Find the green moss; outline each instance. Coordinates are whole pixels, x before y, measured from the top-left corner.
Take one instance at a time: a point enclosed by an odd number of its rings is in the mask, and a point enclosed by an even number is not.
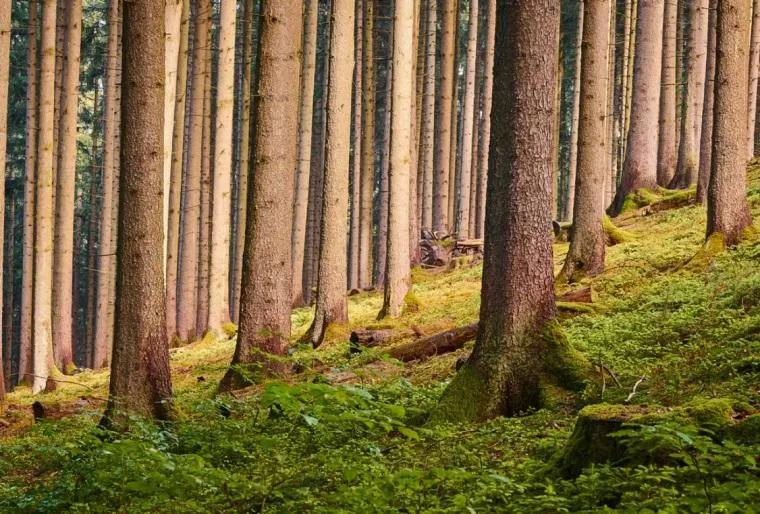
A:
[[[404,299],[404,303],[403,312],[405,314],[416,313],[420,311],[421,307],[421,303],[419,299],[415,294],[411,288],[406,295]]]
[[[230,339],[236,335],[238,331],[238,329],[237,325],[231,322],[228,322],[222,326],[222,332]]]
[[[604,230],[608,238],[612,245],[620,244],[634,240],[635,238],[633,234],[620,228],[616,227],[612,221],[608,216],[604,216],[603,223]]]
[[[711,399],[704,401],[695,402],[684,407],[685,413],[692,422],[698,426],[703,427],[725,427],[733,422],[733,403],[731,400],[720,398],[722,399]]]
[[[433,426],[445,423],[469,423],[480,419],[481,406],[484,401],[484,384],[482,379],[474,368],[466,363],[455,376],[442,395],[437,407],[431,414],[427,424]]]
[[[683,268],[687,272],[697,273],[705,270],[714,260],[717,256],[726,250],[725,239],[722,233],[713,233],[707,240],[699,251],[689,261]]]
[[[540,335],[544,353],[544,370],[549,375],[547,379],[556,381],[563,388],[573,391],[580,391],[585,389],[587,381],[592,372],[591,366],[582,354],[572,347],[558,322],[550,320],[543,328]]]
[[[557,307],[559,311],[563,311],[568,313],[581,314],[597,314],[598,310],[593,304],[577,302],[557,302]]]

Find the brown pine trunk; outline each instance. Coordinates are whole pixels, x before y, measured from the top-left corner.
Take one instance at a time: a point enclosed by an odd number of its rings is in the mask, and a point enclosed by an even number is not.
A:
[[[212,143],[214,136],[212,116],[212,54],[211,49],[212,39],[209,33],[209,44],[205,55],[206,71],[204,77],[204,91],[203,130],[200,193],[200,215],[198,245],[197,309],[195,335],[205,335],[209,313],[209,271],[210,243],[211,205]],[[212,30],[212,24],[209,20],[209,30]]]
[[[420,87],[424,68],[420,66],[420,54],[427,49],[423,47],[421,37],[423,30],[422,0],[413,0],[414,18],[413,48],[415,50],[412,55],[413,61],[412,90],[410,111],[411,115],[410,138],[410,152],[411,170],[419,170],[422,135],[422,109],[418,109],[418,105],[422,102],[423,91]],[[421,236],[421,215],[420,210],[421,206],[418,196],[417,172],[411,171],[409,179],[409,204],[410,220],[409,227],[410,253],[409,258],[411,267],[419,265],[421,261],[420,247],[417,243]],[[431,170],[431,190],[433,192],[434,170]]]
[[[622,179],[611,210],[612,214],[619,214],[629,194],[643,188],[655,189],[657,185],[657,175],[658,115],[659,111],[664,7],[665,0],[639,0],[636,30],[636,45],[632,89],[631,118],[622,173]]]
[[[460,105],[459,98],[460,82],[458,70],[458,64],[455,64],[455,71],[453,80],[452,101],[452,111],[450,137],[449,148],[450,146],[449,173],[448,212],[449,232],[453,232],[456,228],[458,207],[458,183],[459,171],[458,167],[459,157]],[[455,63],[459,63],[459,44],[461,20],[462,11],[460,2],[457,2],[456,27],[454,49],[454,57]]]
[[[20,318],[20,339],[18,383],[31,383],[33,371],[32,341],[33,325],[32,321],[33,305],[34,270],[35,206],[38,120],[37,114],[38,104],[37,88],[38,82],[38,45],[37,41],[38,23],[37,0],[31,0],[29,4],[27,70],[26,138],[23,231],[22,284]]]
[[[677,162],[676,121],[676,49],[678,2],[666,1],[664,13],[663,44],[663,59],[661,77],[661,92],[659,118],[659,137],[657,171],[657,183],[661,186],[666,188],[674,176]]]
[[[180,340],[187,341],[197,335],[197,313],[200,296],[198,291],[199,257],[198,251],[201,220],[201,169],[203,160],[204,114],[207,66],[206,62],[210,43],[209,36],[209,20],[211,5],[209,0],[196,0],[194,14],[192,73],[191,83],[192,87],[190,111],[190,131],[187,151],[188,155],[187,173],[182,211],[180,247],[181,259],[179,263],[177,307],[177,335]]]
[[[584,11],[583,0],[581,0],[578,21],[576,44],[576,53],[573,101],[571,145],[570,152],[567,217],[572,221],[574,213],[574,209],[576,192],[575,188],[577,173],[578,137],[580,114],[581,82],[581,77],[583,46]]]
[[[708,196],[708,211],[707,238],[719,236],[727,247],[738,243],[743,237],[745,229],[752,224],[746,197],[746,154],[748,59],[748,43],[746,31],[750,18],[749,5],[745,0],[722,0],[717,2],[717,54],[715,83],[719,85],[715,90],[714,121],[711,174]]]
[[[260,48],[254,140],[254,160],[257,165],[254,186],[249,193],[249,217],[247,225],[239,333],[232,365],[219,386],[224,391],[248,383],[250,379],[238,371],[237,366],[265,362],[274,370],[282,368],[278,362],[267,358],[267,354],[284,355],[287,349],[291,328],[290,317],[292,298],[291,234],[293,211],[291,202],[281,200],[294,194],[297,153],[301,60],[301,39],[303,27],[302,6],[289,0],[264,0],[262,8]]]
[[[97,256],[98,244],[96,243],[99,217],[96,212],[99,179],[97,155],[98,132],[95,124],[93,124],[91,135],[92,140],[90,170],[89,213],[87,240],[86,300],[85,315],[85,333],[83,347],[84,358],[80,365],[86,368],[93,368],[93,354],[94,340],[97,270]],[[99,84],[96,83],[93,104],[93,113],[99,113]]]
[[[359,289],[359,254],[360,222],[361,172],[362,168],[361,155],[362,129],[362,86],[363,78],[362,74],[363,52],[363,0],[357,0],[356,5],[354,39],[355,57],[356,63],[353,74],[352,109],[352,124],[350,198],[350,224],[348,254],[349,259],[348,268],[348,289],[353,290]]]
[[[476,70],[478,15],[479,1],[470,1],[469,26],[467,52],[467,64],[464,101],[462,119],[462,143],[460,184],[457,219],[457,234],[460,239],[467,239],[469,235],[469,220],[471,179],[472,147],[474,123],[476,80]],[[553,40],[557,39],[552,35]]]
[[[373,206],[375,183],[375,132],[376,106],[375,97],[376,93],[375,58],[374,46],[375,36],[375,0],[364,0],[363,25],[362,93],[363,109],[362,118],[363,130],[361,148],[361,157],[362,167],[361,176],[359,264],[359,288],[371,287],[373,275]]]
[[[0,395],[5,389],[14,387],[11,378],[13,374],[12,362],[14,334],[14,314],[15,306],[14,302],[15,292],[14,266],[15,254],[15,227],[16,197],[17,193],[15,188],[11,188],[9,197],[8,224],[6,235],[7,241],[7,248],[4,254],[4,275],[5,285],[3,291],[4,298],[3,321],[2,329],[3,337],[2,351],[0,351]],[[0,43],[1,48],[3,43]]]
[[[55,235],[53,289],[53,337],[56,364],[65,372],[69,371],[74,367],[72,348],[73,285],[72,280],[74,245],[74,204],[77,151],[77,122],[79,87],[82,4],[81,0],[70,0],[66,10],[66,42],[63,76],[63,89],[61,99],[61,111],[55,205]]]
[[[483,238],[485,234],[486,200],[488,168],[490,151],[491,119],[491,114],[493,102],[494,56],[496,21],[496,0],[488,0],[486,46],[485,69],[483,100],[483,116],[481,124],[481,130],[478,173],[479,179],[477,187],[477,204],[476,237]]]
[[[615,76],[616,48],[616,2],[612,0],[609,4],[610,13],[608,31],[609,35],[608,54],[607,109],[605,120],[607,133],[606,143],[608,147],[607,154],[608,155],[606,176],[604,181],[606,188],[601,196],[602,208],[606,209],[614,200],[617,184],[617,174],[616,149],[618,144],[615,132],[615,89],[616,85]],[[561,85],[558,85],[558,96],[561,92]],[[558,118],[557,125],[558,129],[561,122]],[[557,110],[561,108],[558,103]],[[560,76],[562,71],[560,68]]]
[[[747,160],[753,159],[755,152],[755,137],[757,110],[758,84],[758,79],[760,76],[760,0],[753,0],[752,7],[751,35],[749,61],[749,75],[748,108],[747,143]]]
[[[710,0],[708,42],[707,70],[705,84],[704,112],[702,126],[698,185],[697,186],[697,201],[702,204],[706,204],[711,171],[714,112],[715,87],[716,47],[716,26],[717,0]]]
[[[172,395],[165,321],[165,293],[163,277],[164,264],[161,251],[145,252],[146,248],[161,248],[163,241],[162,225],[163,217],[164,160],[162,151],[165,63],[163,4],[152,0],[132,0],[123,4],[123,110],[130,115],[123,119],[121,135],[123,139],[120,180],[122,200],[120,204],[117,273],[118,291],[116,309],[116,326],[108,405],[102,423],[112,429],[126,429],[132,421],[129,412],[160,419],[170,418]]]
[[[638,25],[638,0],[631,0],[630,4],[629,15],[630,20],[628,33],[629,49],[627,59],[627,89],[625,95],[625,107],[624,111],[625,125],[622,156],[624,160],[627,151],[628,135],[630,130],[632,102],[633,96],[633,85],[634,81],[633,76],[635,69],[636,39],[636,33]],[[680,125],[676,123],[677,130]]]
[[[0,2],[0,192],[4,193],[0,195],[0,247],[5,240],[3,234],[5,227],[5,183],[8,113],[8,93],[10,78],[9,70],[11,17],[11,1]],[[6,358],[7,349],[12,343],[12,339],[5,337],[5,341],[0,341],[0,401],[5,397],[5,379],[4,368],[10,364],[10,359]],[[6,272],[0,274],[0,299],[4,299],[2,277],[7,274],[8,264],[3,258],[3,248],[0,248],[0,263],[4,263]],[[5,330],[0,325],[0,333],[7,337],[8,321],[3,310],[2,314]],[[13,210],[14,200],[11,195],[11,227],[13,220]],[[13,232],[11,228],[9,241],[13,242]],[[12,311],[12,296],[11,303],[8,307]],[[10,247],[8,252],[12,257],[12,251]]]
[[[434,177],[435,126],[436,50],[437,2],[433,0],[426,0],[424,8],[426,12],[426,21],[424,34],[425,48],[424,80],[422,132],[422,148],[421,163],[423,179],[422,183],[421,228],[425,230],[432,230],[435,223],[433,219]]]
[[[584,18],[579,132],[578,137],[578,171],[575,190],[576,194],[574,209],[571,245],[561,273],[563,280],[577,281],[586,276],[596,276],[604,270],[605,248],[605,233],[603,227],[604,206],[600,201],[599,193],[604,185],[609,154],[607,150],[608,138],[606,109],[604,104],[598,101],[611,86],[609,82],[610,0],[584,0]]]
[[[387,247],[389,211],[389,177],[391,142],[391,122],[393,98],[392,91],[393,67],[391,65],[387,71],[384,98],[384,110],[382,151],[380,161],[380,173],[379,188],[377,199],[378,216],[377,231],[374,242],[375,248],[375,288],[380,289],[385,286],[388,248]]]

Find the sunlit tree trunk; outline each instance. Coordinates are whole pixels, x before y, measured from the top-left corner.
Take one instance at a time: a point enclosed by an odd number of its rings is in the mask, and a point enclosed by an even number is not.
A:
[[[661,91],[659,121],[659,135],[657,173],[657,181],[660,186],[667,187],[674,175],[677,161],[676,120],[676,43],[678,2],[666,1],[664,15],[663,44],[663,60],[661,76]]]
[[[583,46],[584,9],[583,0],[581,0],[578,21],[576,45],[575,77],[574,82],[571,141],[569,171],[568,198],[567,216],[572,222],[576,194],[575,187],[577,172],[578,138],[579,122],[580,118],[581,78]]]
[[[704,109],[700,147],[699,175],[697,189],[697,201],[702,204],[706,203],[710,179],[712,158],[712,146],[714,119],[715,81],[716,57],[716,28],[717,0],[710,0],[709,9],[708,54],[706,70]]]
[[[425,4],[424,9],[426,10],[424,35],[425,47],[424,83],[422,133],[422,147],[421,162],[423,181],[422,179],[421,229],[426,230],[432,230],[434,223],[433,217],[434,177],[435,110],[436,94],[436,37],[437,15],[437,2],[433,0],[423,0]]]
[[[212,117],[213,94],[212,89],[212,38],[209,34],[209,44],[205,55],[206,71],[204,77],[203,137],[202,141],[200,185],[200,216],[198,242],[198,252],[197,303],[195,335],[201,335],[206,332],[209,310],[209,270],[210,254],[212,167],[214,131]],[[211,21],[208,28],[212,30]]]
[[[497,4],[496,0],[488,0],[486,46],[485,69],[483,100],[483,117],[481,131],[479,157],[479,165],[478,202],[476,230],[476,237],[481,238],[485,237],[485,224],[488,166],[490,153],[491,117],[493,98],[494,59],[495,49]]]
[[[362,167],[361,156],[362,128],[362,86],[363,78],[362,74],[363,62],[363,0],[356,0],[355,24],[354,31],[355,64],[353,73],[351,151],[351,161],[350,168],[351,172],[350,187],[350,226],[348,252],[349,261],[348,266],[348,289],[353,290],[359,290],[359,254],[360,220],[361,174]]]
[[[373,264],[373,204],[375,184],[375,134],[376,104],[375,99],[376,91],[374,39],[375,0],[364,0],[363,24],[362,59],[362,124],[363,128],[361,148],[361,159],[362,167],[361,176],[359,264],[359,287],[366,288],[372,286]]]
[[[474,123],[476,80],[476,71],[478,15],[478,1],[470,1],[469,26],[467,52],[467,63],[464,101],[462,118],[463,128],[461,162],[461,173],[457,220],[457,232],[460,239],[466,239],[469,235],[469,220],[471,180],[472,146]]]
[[[747,149],[747,156],[748,160],[754,158],[755,146],[755,125],[757,112],[758,80],[760,76],[760,0],[753,0],[752,7],[751,35],[749,61],[749,79],[748,102]]]

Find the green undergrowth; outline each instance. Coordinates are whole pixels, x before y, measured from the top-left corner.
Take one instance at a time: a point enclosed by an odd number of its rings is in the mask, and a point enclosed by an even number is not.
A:
[[[98,430],[99,400],[106,396],[108,373],[87,371],[71,377],[54,392],[33,398],[25,388],[11,394],[0,416],[13,424],[14,436],[0,426],[0,512],[127,512],[131,513],[264,512],[556,512],[604,510],[627,512],[752,512],[760,503],[760,440],[760,243],[751,241],[711,256],[704,266],[687,266],[704,246],[705,208],[694,205],[627,219],[624,229],[633,236],[607,250],[607,271],[572,287],[592,286],[594,304],[560,305],[560,327],[573,347],[595,368],[582,394],[550,390],[545,410],[483,424],[429,425],[426,420],[455,371],[455,363],[469,354],[473,343],[456,352],[405,365],[391,359],[378,347],[348,358],[348,330],[335,331],[318,351],[296,344],[290,357],[301,371],[282,382],[265,382],[235,396],[216,397],[216,387],[235,349],[234,327],[171,351],[178,420],[169,426],[137,421],[135,432],[120,437]],[[449,272],[414,271],[410,307],[401,319],[376,321],[383,300],[377,292],[365,292],[349,298],[350,328],[396,329],[395,344],[474,322],[478,317],[481,267],[466,265]],[[652,454],[656,457],[588,463],[567,479],[558,473],[558,459],[565,453],[582,406],[598,414],[657,409],[678,414],[627,425],[614,437],[637,455]],[[76,405],[75,415],[30,426],[29,406],[36,398],[48,405]],[[755,219],[760,218],[760,166],[751,167],[749,197]],[[303,308],[293,314],[295,342],[311,325],[312,311]],[[720,431],[710,423],[716,413],[731,416],[732,431]],[[559,271],[568,245],[556,244],[555,267]]]

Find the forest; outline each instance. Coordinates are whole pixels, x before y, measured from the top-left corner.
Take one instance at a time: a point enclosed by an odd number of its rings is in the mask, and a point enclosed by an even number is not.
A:
[[[0,513],[528,513],[583,512],[760,513],[760,220],[760,0],[0,0]]]

